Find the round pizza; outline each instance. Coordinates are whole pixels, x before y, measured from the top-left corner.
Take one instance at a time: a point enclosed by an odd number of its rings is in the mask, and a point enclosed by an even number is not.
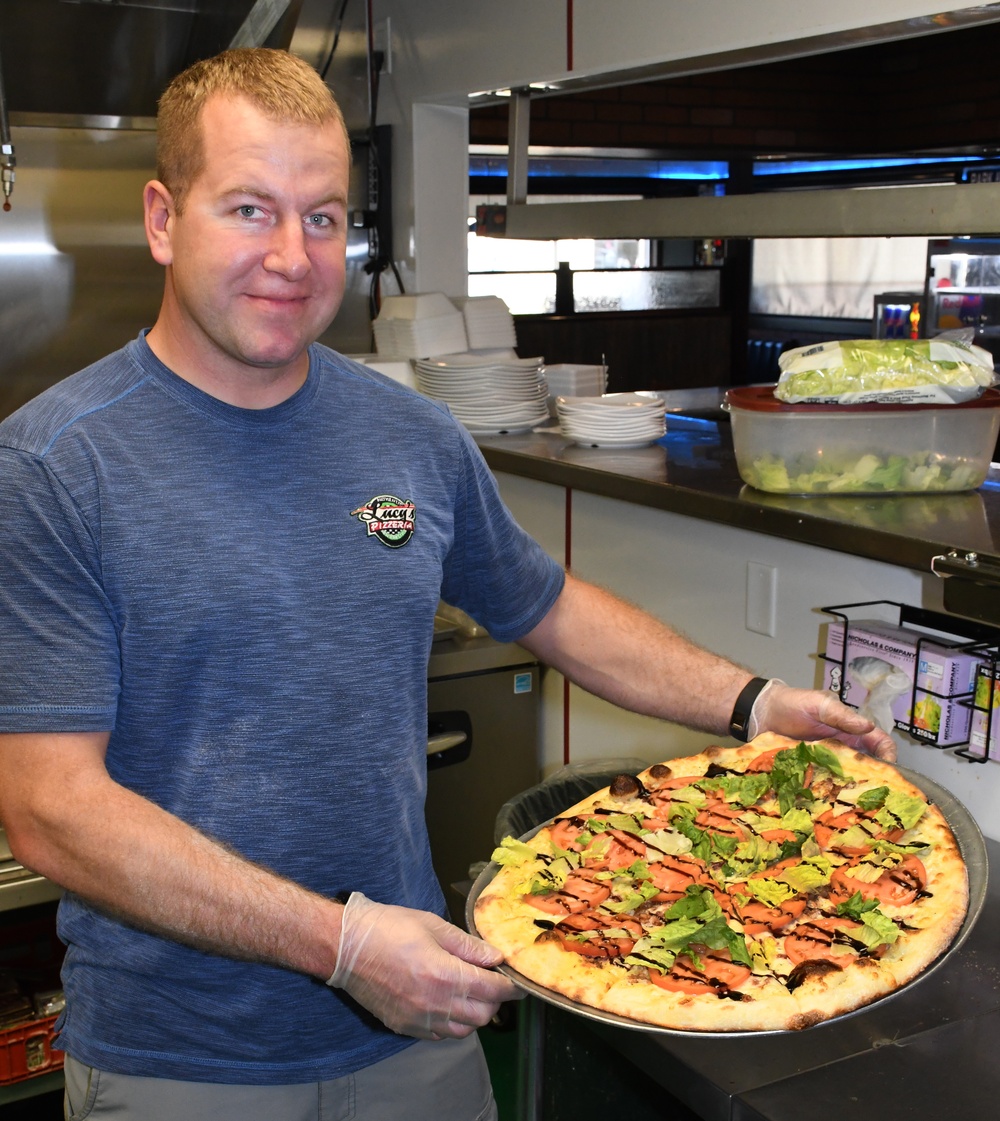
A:
[[[589,796],[524,840],[506,838],[492,855],[499,869],[474,903],[476,933],[501,951],[508,965],[527,980],[590,1008],[663,1028],[711,1032],[803,1029],[875,1001],[919,975],[949,946],[962,924],[970,898],[965,863],[944,814],[894,767],[832,741],[798,742],[769,733],[737,748],[708,747],[704,752],[617,777],[610,787]]]

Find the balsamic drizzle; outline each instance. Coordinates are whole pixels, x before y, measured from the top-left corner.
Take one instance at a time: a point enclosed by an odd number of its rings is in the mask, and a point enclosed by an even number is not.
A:
[[[825,929],[806,918],[788,931],[823,946],[845,946],[860,958],[878,957],[881,947],[872,949],[846,931]],[[668,972],[680,979],[695,981],[714,991],[717,998],[741,1001],[753,998],[696,969],[692,962],[684,962],[682,950]],[[811,977],[835,970],[840,971],[843,966],[825,958],[806,958],[784,976],[767,969],[767,974],[792,991]],[[645,788],[637,777],[622,775],[622,797],[659,805],[665,792]],[[824,799],[839,813],[855,812],[858,816],[858,825],[863,827],[872,821],[871,813],[840,797],[843,787],[833,784],[828,790]],[[919,879],[911,870],[898,866],[883,870],[894,883],[913,892],[916,899],[932,898],[933,894],[919,887]],[[754,806],[745,806],[744,811],[755,813],[762,819],[757,825],[740,820],[740,828],[755,836],[779,826],[780,815],[764,814]],[[577,824],[586,831],[588,819],[600,819],[622,814],[622,809],[600,806],[583,813],[556,819]],[[702,776],[693,776],[691,785],[697,785],[701,780],[731,776],[743,776],[746,772],[710,763]],[[560,921],[537,917],[532,923],[545,932],[565,930]],[[651,959],[633,951],[629,957],[662,974],[664,967]],[[682,867],[671,867],[672,871],[694,883],[698,878],[698,872]],[[643,838],[629,829],[620,829],[618,833],[643,844]],[[563,887],[556,889],[568,897],[586,902],[586,895],[576,895]],[[898,929],[905,931],[920,930],[898,919],[893,919]],[[899,816],[886,810],[899,829],[905,828]],[[682,865],[688,863],[684,856],[677,854],[672,859]],[[555,857],[537,854],[546,865]],[[627,781],[635,781],[636,790],[626,789]],[[616,915],[607,915],[612,928]],[[813,894],[823,897],[829,892],[822,890]],[[603,938],[603,931],[598,927],[594,931]],[[602,910],[599,905],[592,910],[598,913]],[[865,860],[861,862],[874,866],[874,862]],[[845,964],[852,958],[845,954]],[[640,819],[643,811],[635,810]],[[689,861],[693,864],[705,863],[701,861]]]

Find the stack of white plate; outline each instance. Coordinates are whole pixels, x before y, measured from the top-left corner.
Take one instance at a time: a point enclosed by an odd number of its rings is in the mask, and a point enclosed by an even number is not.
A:
[[[547,397],[548,393],[542,372],[543,358],[497,357],[465,353],[414,360],[417,388],[426,395],[447,403],[453,415],[476,435],[525,432],[548,419]]]
[[[607,394],[600,397],[560,396],[556,398],[556,407],[562,433],[576,443],[585,446],[616,448],[632,448],[645,446],[661,438],[665,432],[665,403],[655,393],[637,392]]]
[[[372,323],[378,354],[415,358],[466,351],[468,347],[464,316],[443,293],[424,293],[411,296],[391,296],[383,299],[378,318]]]
[[[507,305],[501,298],[494,296],[456,298],[453,302],[463,313],[469,349],[473,350],[495,348],[514,348],[516,344],[516,336],[514,320]]]

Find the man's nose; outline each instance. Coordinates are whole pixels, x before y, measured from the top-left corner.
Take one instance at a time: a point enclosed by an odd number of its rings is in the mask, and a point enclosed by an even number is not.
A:
[[[311,266],[306,247],[306,234],[301,222],[296,218],[281,222],[274,228],[264,263],[265,269],[278,273],[290,280],[300,279],[307,274]]]

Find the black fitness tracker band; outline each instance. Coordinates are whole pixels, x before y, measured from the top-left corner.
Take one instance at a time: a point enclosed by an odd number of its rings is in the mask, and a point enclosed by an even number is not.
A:
[[[745,686],[737,697],[729,723],[729,735],[744,742],[748,739],[747,733],[754,703],[761,692],[768,683],[768,679],[761,677],[754,677]]]

